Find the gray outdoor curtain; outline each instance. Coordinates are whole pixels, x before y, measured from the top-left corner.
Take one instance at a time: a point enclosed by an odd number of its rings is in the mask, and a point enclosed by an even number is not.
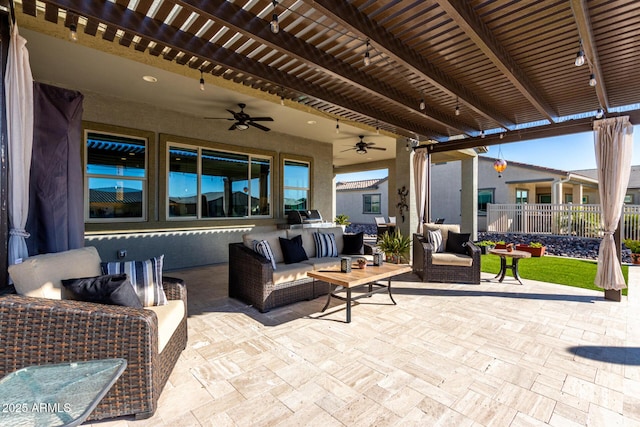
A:
[[[82,128],[83,96],[80,92],[36,82],[34,86],[34,129],[30,192],[30,209],[26,228],[31,234],[28,244],[29,255],[37,254],[59,252],[84,246],[83,181],[81,156],[82,148]]]
[[[423,223],[427,220],[425,217],[425,207],[429,183],[427,181],[427,166],[428,156],[426,147],[415,148],[413,161],[414,175],[414,181],[416,204],[416,211],[418,218],[418,222],[417,233],[422,233],[423,229]]]
[[[616,249],[613,235],[619,223],[626,191],[630,176],[631,162],[633,143],[632,138],[633,128],[627,116],[594,121],[594,141],[599,187],[600,202],[602,211],[602,217],[601,224],[604,230],[604,234],[599,250],[597,272],[594,284],[606,290],[619,290],[626,287]]]
[[[8,217],[10,225],[8,248],[8,260],[10,265],[28,257],[28,251],[25,239],[30,236],[25,229],[29,208],[29,179],[32,154],[33,130],[33,81],[29,61],[29,56],[25,39],[19,35],[17,23],[12,22],[5,79],[8,146],[9,171],[8,184]]]

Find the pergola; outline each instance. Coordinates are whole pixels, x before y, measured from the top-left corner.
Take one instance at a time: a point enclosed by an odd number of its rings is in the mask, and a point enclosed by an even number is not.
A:
[[[398,0],[236,0],[126,0],[104,1],[60,0],[15,0],[15,12],[20,18],[44,20],[50,34],[60,38],[67,33],[95,40],[95,47],[107,53],[123,47],[141,62],[173,64],[196,81],[213,76],[246,93],[300,111],[334,120],[336,127],[345,122],[371,133],[377,131],[413,146],[424,145],[429,156],[490,145],[592,130],[594,118],[626,115],[635,124],[640,117],[640,75],[637,71],[640,54],[640,3],[631,0],[495,1],[434,0],[430,1]],[[353,152],[343,164],[356,164],[362,160]],[[473,164],[462,167],[473,174]],[[10,0],[0,0],[0,6],[7,6]]]
[[[640,5],[632,0],[495,1],[331,0],[226,1],[222,0],[125,0],[88,2],[79,0],[16,1],[19,14],[43,15],[46,21],[78,31],[80,37],[94,37],[193,69],[194,78],[211,74],[308,109],[334,118],[421,141],[437,141],[430,153],[590,130],[592,120],[600,108],[607,117],[624,113],[637,121],[640,92],[640,75],[636,72],[639,57]],[[583,66],[573,65],[579,51],[585,58]]]

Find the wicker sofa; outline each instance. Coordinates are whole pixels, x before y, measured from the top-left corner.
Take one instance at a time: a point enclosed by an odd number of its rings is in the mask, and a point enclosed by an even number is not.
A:
[[[334,233],[338,252],[342,254],[344,248],[342,227],[315,228],[279,230],[263,233],[252,233],[243,235],[243,242],[229,244],[229,296],[250,304],[261,312],[266,312],[276,307],[304,300],[309,300],[329,292],[329,284],[322,282],[315,282],[305,274],[309,271],[328,268],[339,268],[341,256],[335,257],[317,257],[313,237],[313,232]],[[297,235],[302,235],[302,243],[309,260],[291,264],[285,264],[279,241],[280,237],[290,239]],[[269,260],[252,249],[252,241],[267,240],[273,251],[276,264],[275,270]],[[362,255],[344,255],[353,257],[362,256],[371,259],[372,248],[364,243]]]
[[[18,266],[11,266],[9,270],[19,291],[18,277],[23,281],[25,274],[43,282],[41,288],[26,292],[32,296],[12,294],[0,297],[0,377],[26,366],[110,358],[125,358],[128,367],[87,419],[94,420],[134,414],[138,419],[147,418],[154,414],[158,399],[176,362],[187,342],[187,296],[184,281],[163,276],[163,287],[169,304],[156,307],[136,308],[55,298],[62,296],[60,279],[100,276],[100,258],[95,248],[90,247],[53,254],[40,255],[30,258]],[[48,275],[51,279],[41,279]]]
[[[467,254],[451,253],[445,252],[437,253],[432,244],[428,242],[427,233],[431,230],[440,230],[443,237],[443,247],[446,247],[447,236],[450,231],[460,233],[458,224],[445,224],[427,223],[423,226],[424,234],[413,234],[413,271],[425,282],[436,282],[480,284],[481,250],[471,242],[467,242],[465,248]]]

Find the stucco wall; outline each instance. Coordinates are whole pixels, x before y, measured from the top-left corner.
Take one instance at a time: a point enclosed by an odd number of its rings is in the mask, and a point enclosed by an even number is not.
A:
[[[381,216],[388,218],[389,214],[388,206],[389,202],[388,197],[388,179],[379,184],[377,189],[354,190],[342,191],[336,193],[336,210],[337,214],[343,213],[349,216],[352,223],[375,223],[374,217]],[[363,213],[363,195],[367,194],[380,194],[381,202],[381,214],[367,214]]]
[[[228,242],[241,241],[241,235],[252,229],[275,229],[278,223],[286,223],[282,210],[280,163],[282,156],[303,154],[312,159],[312,175],[311,208],[319,209],[324,219],[332,219],[333,210],[333,186],[332,145],[274,132],[264,132],[254,129],[243,131],[228,131],[229,122],[221,120],[208,120],[158,108],[152,105],[138,104],[99,94],[83,92],[85,97],[83,120],[153,132],[156,140],[150,141],[156,148],[156,157],[148,159],[156,171],[164,169],[158,167],[158,147],[160,134],[169,134],[198,140],[196,145],[207,146],[207,142],[220,143],[271,151],[275,153],[272,166],[273,181],[272,194],[272,206],[276,217],[269,219],[233,219],[197,221],[165,221],[161,212],[157,221],[153,218],[143,223],[87,224],[86,244],[96,246],[104,259],[114,259],[118,249],[127,249],[128,254],[126,260],[142,259],[165,253],[165,266],[168,270],[228,261]],[[158,191],[158,182],[166,178],[162,176],[150,177],[150,191]],[[162,193],[157,195],[158,199],[165,197]]]
[[[529,203],[537,203],[536,193],[551,193],[551,181],[555,178],[563,178],[565,175],[545,170],[534,169],[510,163],[500,178],[493,168],[493,160],[478,156],[478,190],[489,189],[494,189],[494,203],[501,204],[513,204],[516,200],[516,189],[525,189],[529,191]],[[432,186],[432,218],[445,218],[447,223],[460,223],[461,202],[460,198],[461,184],[461,163],[456,161],[432,164]],[[588,196],[588,203],[599,203],[597,189],[585,187],[583,189],[583,195]],[[486,231],[486,216],[478,215],[478,231]],[[548,178],[548,182],[525,183],[521,181],[540,180]],[[568,184],[565,188],[565,193],[572,194],[572,190]]]

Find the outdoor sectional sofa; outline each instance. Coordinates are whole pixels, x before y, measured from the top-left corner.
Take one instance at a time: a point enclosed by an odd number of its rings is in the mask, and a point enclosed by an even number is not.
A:
[[[354,258],[359,256],[371,258],[372,248],[364,243],[361,255],[343,254],[344,245],[343,230],[340,226],[332,228],[312,228],[281,230],[262,233],[251,233],[243,235],[243,242],[229,244],[229,296],[241,300],[262,312],[266,312],[276,307],[303,300],[309,300],[329,292],[329,283],[317,282],[306,276],[308,271],[340,267],[341,256],[349,256]],[[302,245],[309,259],[286,265],[279,238],[290,239],[297,235],[302,235]],[[338,253],[338,257],[317,257],[313,233],[334,233]],[[271,262],[264,256],[253,250],[254,241],[266,240],[272,249],[276,265],[275,271]]]
[[[61,284],[62,279],[98,276],[102,275],[99,255],[95,248],[87,247],[58,253],[40,255],[27,259],[24,263],[10,267],[9,271],[18,291],[30,288],[24,295],[11,294],[0,297],[0,377],[26,366],[101,359],[122,358],[127,360],[127,368],[87,419],[95,420],[133,414],[139,419],[151,417],[156,410],[158,398],[187,342],[187,297],[185,283],[180,279],[163,277],[163,285],[168,305],[140,308],[95,303],[60,298],[65,296]]]

